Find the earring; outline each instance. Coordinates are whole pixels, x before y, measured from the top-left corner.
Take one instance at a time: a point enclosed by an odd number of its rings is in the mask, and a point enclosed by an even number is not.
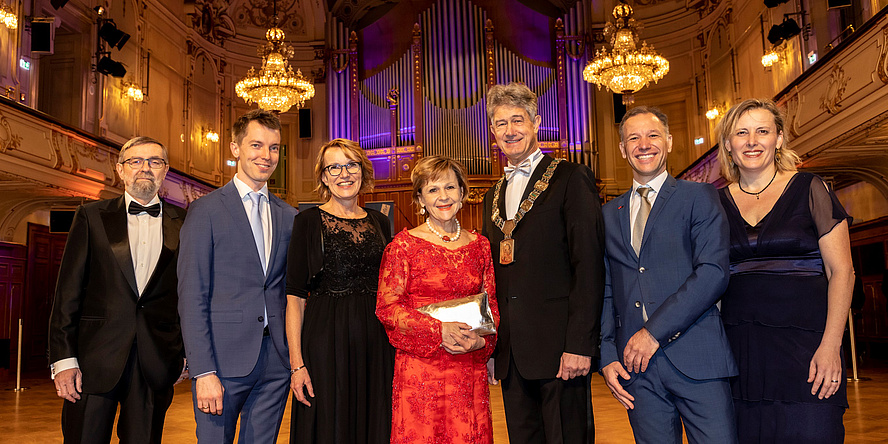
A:
[[[420,213],[421,215],[425,215],[426,211],[423,205],[420,209]]]
[[[780,162],[780,155],[781,149],[779,148],[777,148],[775,154],[775,164]]]

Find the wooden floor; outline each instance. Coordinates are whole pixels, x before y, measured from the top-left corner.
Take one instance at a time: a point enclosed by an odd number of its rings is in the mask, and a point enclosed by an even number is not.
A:
[[[0,411],[0,436],[3,442],[22,444],[30,443],[47,444],[62,442],[60,427],[61,400],[55,396],[54,387],[47,376],[41,379],[33,378],[25,379],[22,385],[31,389],[20,392],[10,390],[16,385],[14,380],[0,379]],[[844,418],[847,443],[865,443],[888,442],[888,363],[881,366],[861,369],[860,376],[869,379],[848,383],[848,394],[850,407]],[[612,444],[633,442],[631,430],[624,410],[610,394],[599,375],[593,377],[593,398],[597,443]],[[189,385],[181,384],[177,386],[175,398],[166,418],[164,437],[166,443],[183,444],[196,443]],[[508,444],[501,394],[498,387],[492,387],[491,393],[494,422],[495,444]],[[288,405],[278,443],[287,443],[289,436],[289,409]]]

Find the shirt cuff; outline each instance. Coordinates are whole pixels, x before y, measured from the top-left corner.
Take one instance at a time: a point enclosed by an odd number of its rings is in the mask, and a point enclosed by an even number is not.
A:
[[[211,372],[206,372],[199,375],[193,376],[192,379],[196,379],[195,380],[209,375],[216,374],[216,371],[209,371]]]
[[[51,379],[54,380],[56,375],[61,372],[70,369],[75,368],[79,368],[79,363],[76,357],[62,359],[50,365],[51,373]]]

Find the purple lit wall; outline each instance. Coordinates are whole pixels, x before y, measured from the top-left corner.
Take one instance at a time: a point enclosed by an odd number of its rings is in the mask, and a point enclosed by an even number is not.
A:
[[[357,87],[357,101],[351,105],[349,70],[338,73],[331,69],[328,78],[331,137],[349,137],[352,130],[352,105],[358,109],[358,137],[362,148],[371,149],[378,180],[394,179],[391,173],[402,177],[410,165],[402,164],[403,156],[414,152],[421,155],[444,154],[462,161],[473,176],[498,176],[500,171],[492,171],[491,144],[485,105],[488,77],[484,22],[493,20],[493,77],[496,83],[523,81],[539,96],[539,113],[543,119],[539,137],[550,148],[567,148],[561,153],[571,160],[589,164],[592,160],[583,152],[592,132],[590,117],[591,87],[582,80],[582,70],[587,62],[586,51],[579,51],[577,43],[567,42],[563,82],[560,91],[557,64],[555,20],[532,10],[514,0],[439,0],[425,2],[416,1],[399,4],[388,15],[359,32],[360,77]],[[588,31],[583,18],[584,2],[579,2],[562,17],[566,36],[585,35]],[[406,148],[387,150],[392,144],[392,121],[387,96],[394,86],[398,89],[397,125],[399,136],[394,146]],[[347,48],[349,30],[340,25],[334,25],[328,42],[334,50]],[[411,49],[414,22],[419,25],[420,44]],[[418,56],[414,65],[414,50]],[[418,144],[414,151],[407,149]]]

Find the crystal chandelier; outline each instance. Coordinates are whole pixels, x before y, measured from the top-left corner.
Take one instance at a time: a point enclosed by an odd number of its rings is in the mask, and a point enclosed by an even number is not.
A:
[[[604,46],[598,50],[593,59],[584,69],[583,76],[587,82],[598,84],[599,89],[604,85],[615,93],[623,94],[623,103],[627,105],[634,103],[633,93],[648,85],[652,80],[655,84],[669,72],[669,62],[644,41],[638,49],[640,24],[632,16],[634,11],[628,4],[620,3],[613,9],[614,23],[608,22],[604,30],[605,37],[610,39],[612,49],[609,53]]]
[[[313,97],[315,93],[314,86],[302,74],[300,69],[295,72],[287,60],[293,56],[293,47],[284,42],[285,34],[283,30],[277,27],[276,1],[274,4],[274,16],[272,28],[268,29],[266,36],[268,42],[258,47],[258,53],[263,59],[263,66],[257,73],[252,66],[246,76],[235,85],[235,93],[249,104],[257,103],[261,109],[278,111],[282,113],[287,111],[293,106],[302,107],[305,101]]]

